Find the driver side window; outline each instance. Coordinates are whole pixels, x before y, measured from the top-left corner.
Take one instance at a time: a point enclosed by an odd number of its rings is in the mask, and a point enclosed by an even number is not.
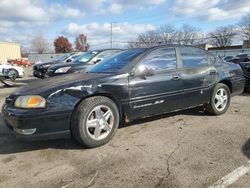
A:
[[[140,65],[143,65],[149,69],[153,70],[154,71],[159,71],[174,70],[177,68],[176,53],[174,48],[163,48],[155,50],[149,54],[145,57]]]

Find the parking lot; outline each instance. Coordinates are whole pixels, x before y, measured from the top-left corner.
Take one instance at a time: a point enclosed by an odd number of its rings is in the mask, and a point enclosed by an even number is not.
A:
[[[113,139],[106,145],[102,147],[94,149],[85,149],[80,145],[71,140],[63,140],[32,142],[25,142],[17,141],[9,129],[5,127],[2,117],[0,120],[0,187],[62,187],[66,188],[77,187],[193,187],[207,187],[211,186],[225,176],[243,165],[247,165],[250,157],[250,93],[245,93],[240,96],[237,96],[232,99],[230,108],[226,114],[218,117],[209,115],[200,108],[164,115],[137,121],[127,125],[121,125]],[[29,82],[34,78],[28,78],[18,81],[18,86],[14,88],[6,88],[2,87],[0,90],[0,104],[2,105],[6,96],[11,92],[13,92],[20,86]],[[244,174],[235,182],[230,187],[249,187],[250,181],[250,174]]]

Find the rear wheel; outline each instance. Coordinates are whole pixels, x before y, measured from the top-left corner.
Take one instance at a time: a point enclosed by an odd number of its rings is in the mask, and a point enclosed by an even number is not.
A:
[[[105,144],[111,140],[117,129],[119,124],[119,114],[118,109],[115,103],[110,99],[106,97],[100,96],[88,98],[84,100],[79,104],[74,113],[71,124],[71,128],[72,136],[79,142],[86,147],[91,148],[97,147]]]
[[[206,105],[206,110],[213,115],[219,115],[224,114],[227,110],[230,104],[230,98],[231,100],[230,91],[226,84],[219,83],[219,85],[218,83],[214,89],[214,91],[210,101],[208,105]]]

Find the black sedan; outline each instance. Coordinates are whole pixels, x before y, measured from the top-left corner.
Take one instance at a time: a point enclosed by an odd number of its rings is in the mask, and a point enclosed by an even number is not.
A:
[[[51,65],[62,63],[69,63],[73,61],[85,52],[81,52],[83,53],[72,53],[66,54],[62,56],[61,56],[55,60],[50,62],[44,62],[38,63],[33,66],[33,76],[39,78],[43,79],[44,78],[45,78],[46,73],[48,69]]]
[[[7,97],[2,109],[3,118],[8,126],[13,129],[18,138],[29,140],[42,139],[54,139],[72,135],[77,140],[86,147],[97,147],[106,143],[112,138],[116,131],[120,122],[124,121],[129,122],[136,119],[189,108],[197,106],[204,106],[208,112],[214,115],[220,115],[226,112],[230,104],[230,100],[232,96],[242,93],[244,89],[245,81],[242,71],[239,65],[231,63],[223,63],[223,61],[219,61],[212,55],[201,49],[192,47],[171,45],[169,46],[162,46],[145,49],[133,49],[122,51],[115,56],[94,66],[88,73],[82,73],[70,74],[44,80],[38,80],[24,87]]]
[[[244,76],[246,80],[245,89],[248,90],[250,89],[250,59],[249,62],[240,62],[239,64],[241,67],[243,71]]]
[[[48,69],[47,74],[48,77],[57,76],[70,73],[87,70],[88,69],[94,65],[98,63],[107,58],[108,58],[121,51],[120,49],[104,49],[106,50],[102,50],[90,51],[85,54],[81,56],[80,56],[71,63],[63,64],[57,64],[52,66]]]

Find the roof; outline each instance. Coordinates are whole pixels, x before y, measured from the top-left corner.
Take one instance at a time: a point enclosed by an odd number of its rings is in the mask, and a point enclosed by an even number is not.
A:
[[[16,45],[20,46],[20,44],[18,43],[12,42],[0,41],[0,44],[5,44]]]

